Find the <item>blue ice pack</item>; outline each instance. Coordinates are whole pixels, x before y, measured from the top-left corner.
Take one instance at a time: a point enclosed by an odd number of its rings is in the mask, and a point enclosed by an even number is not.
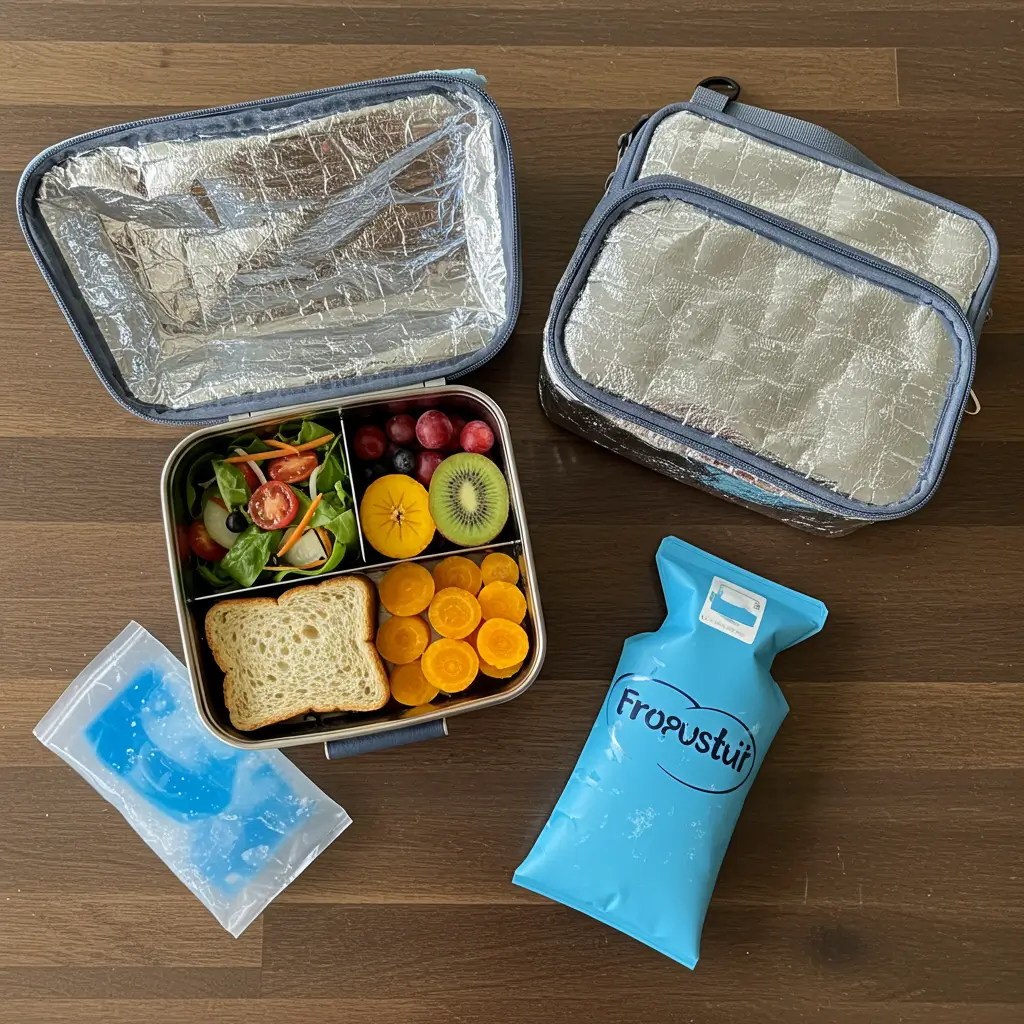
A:
[[[658,548],[657,563],[669,614],[658,630],[627,639],[610,689],[570,779],[532,851],[514,874],[515,883],[595,917],[692,968],[698,960],[701,929],[721,863],[747,793],[789,707],[769,671],[775,655],[820,631],[828,612],[822,603],[757,576],[670,536]]]
[[[349,815],[277,750],[238,750],[215,738],[200,721],[184,668],[163,645],[139,625],[133,622],[90,663],[37,725],[34,735],[72,766],[123,814],[132,827],[232,935],[238,936],[285,886],[297,877],[350,823]]]

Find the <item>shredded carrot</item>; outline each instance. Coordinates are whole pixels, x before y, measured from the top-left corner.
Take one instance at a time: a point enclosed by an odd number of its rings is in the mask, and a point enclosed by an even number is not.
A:
[[[324,564],[328,560],[324,558],[319,559],[303,565],[295,566],[287,565],[289,566],[274,567],[274,571],[284,571],[296,569],[306,570],[316,568]]]
[[[327,434],[314,440],[295,446],[295,452],[301,452],[308,451],[322,446],[333,440],[335,434]]]
[[[298,453],[298,448],[292,444],[274,439],[266,439],[265,443],[271,446],[291,454],[295,454]]]
[[[327,557],[330,557],[333,547],[333,542],[330,533],[324,527],[314,528],[325,550]]]
[[[295,529],[288,539],[287,538],[277,552],[277,556],[280,557],[287,553],[302,536],[309,524],[323,496],[322,494],[318,494],[313,500]]]
[[[281,449],[274,449],[270,451],[248,454],[241,456],[234,456],[228,457],[223,460],[225,463],[234,464],[245,462],[254,462],[281,458],[283,454]]]

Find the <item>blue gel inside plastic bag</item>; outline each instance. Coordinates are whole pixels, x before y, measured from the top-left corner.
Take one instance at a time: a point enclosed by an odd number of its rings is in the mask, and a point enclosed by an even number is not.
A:
[[[231,934],[238,936],[285,886],[289,884],[351,823],[347,813],[276,750],[238,750],[211,734],[200,721],[184,668],[166,648],[137,624],[132,623],[89,664],[36,726],[35,735],[76,770],[125,817],[126,821]]]
[[[670,536],[661,543],[656,559],[669,614],[658,631],[627,639],[611,687],[571,777],[533,849],[514,874],[514,882],[597,918],[692,968],[698,960],[700,934],[719,869],[746,796],[789,706],[769,671],[774,655],[820,631],[828,612],[821,602],[765,580]]]
[[[316,802],[298,797],[262,754],[252,757],[215,739],[199,722],[189,694],[181,694],[175,679],[153,664],[142,669],[84,731],[100,762],[121,777],[150,805],[178,822],[191,824],[187,832],[191,868],[207,883],[225,893],[235,893],[260,871],[270,855],[312,813]]]

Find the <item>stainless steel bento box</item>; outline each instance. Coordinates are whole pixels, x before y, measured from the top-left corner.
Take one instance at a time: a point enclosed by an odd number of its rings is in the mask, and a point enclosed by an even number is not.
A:
[[[436,723],[425,735],[445,733],[447,717],[505,702],[524,692],[538,676],[545,656],[546,642],[534,561],[507,421],[496,403],[480,391],[465,386],[439,384],[350,398],[330,405],[311,403],[241,421],[246,431],[259,430],[301,417],[340,413],[347,466],[354,466],[348,426],[369,408],[400,400],[423,405],[441,402],[489,423],[496,436],[495,459],[503,468],[510,494],[510,519],[502,536],[482,550],[503,550],[517,558],[527,602],[526,628],[531,640],[529,658],[518,673],[509,679],[479,680],[469,689],[419,708],[404,708],[392,702],[377,711],[324,714],[313,713],[247,734],[232,727],[223,701],[223,674],[215,664],[204,639],[203,620],[207,609],[224,595],[191,593],[188,553],[181,550],[178,532],[188,524],[181,505],[185,472],[191,461],[222,439],[239,433],[239,421],[198,430],[180,443],[166,461],[161,483],[162,508],[175,598],[186,661],[200,715],[209,728],[223,741],[238,747],[282,747],[314,742],[326,742],[333,757],[347,751],[345,741],[391,733],[386,742],[357,744],[361,750],[425,737],[422,728],[404,735],[395,731]],[[230,597],[275,596],[292,587],[314,585],[330,577],[361,573],[372,577],[396,562],[380,558],[363,543],[357,561],[329,574],[299,581],[261,584],[231,592]],[[454,552],[455,548],[409,559],[429,565]],[[477,549],[457,549],[462,555]]]

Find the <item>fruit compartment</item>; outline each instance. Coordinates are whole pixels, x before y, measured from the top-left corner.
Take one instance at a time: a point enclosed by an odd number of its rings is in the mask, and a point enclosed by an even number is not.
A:
[[[533,682],[539,672],[546,644],[542,616],[536,592],[536,577],[508,429],[499,408],[479,391],[456,385],[442,386],[364,398],[329,407],[312,405],[197,432],[174,451],[165,466],[163,485],[164,514],[176,599],[187,664],[201,716],[214,733],[228,743],[242,747],[279,747],[372,734],[497,704],[517,696]],[[315,585],[329,578],[363,573],[375,583],[387,569],[401,561],[419,562],[430,568],[450,554],[464,554],[479,560],[489,551],[504,551],[514,556],[520,567],[520,586],[527,599],[527,616],[522,624],[530,639],[530,652],[519,673],[505,680],[480,676],[467,690],[451,695],[440,694],[430,704],[416,708],[402,706],[392,700],[377,712],[313,713],[250,732],[240,732],[230,724],[223,698],[223,675],[205,642],[204,625],[206,610],[220,598],[275,597],[294,587]],[[183,472],[203,450],[220,450],[224,439],[247,431],[272,429],[289,419],[333,417],[342,433],[342,445],[354,493],[361,548],[354,560],[322,576],[292,578],[229,591],[197,592],[187,586],[187,551],[183,559],[179,541],[180,527],[188,522],[183,510]],[[365,542],[358,507],[365,489],[352,448],[355,429],[368,422],[377,421],[399,400],[414,412],[436,407],[464,410],[466,419],[484,419],[494,432],[495,444],[489,455],[504,476],[509,488],[510,511],[503,531],[490,543],[469,548],[456,546],[438,535],[423,553],[408,559],[386,559]]]
[[[445,400],[429,397],[382,402],[369,400],[343,411],[344,435],[348,440],[349,469],[358,517],[361,503],[367,488],[375,477],[368,471],[387,469],[388,473],[397,472],[393,464],[389,465],[383,460],[368,460],[359,457],[357,439],[362,428],[383,426],[392,416],[408,416],[415,421],[423,413],[434,410],[461,417],[465,422],[482,421],[490,428],[495,442],[485,456],[497,467],[505,481],[509,483],[508,465],[503,428],[491,411],[483,406],[470,395]],[[518,540],[520,531],[515,503],[510,503],[508,518],[500,532],[485,544],[492,545]],[[422,556],[454,554],[462,552],[467,547],[452,542],[436,531],[431,542],[423,552]],[[381,554],[373,548],[360,517],[360,535],[363,539],[367,567],[389,564],[397,560]],[[444,459],[462,449],[450,448],[438,452]],[[416,442],[413,451],[414,456],[429,451]],[[467,545],[475,549],[485,545]]]

